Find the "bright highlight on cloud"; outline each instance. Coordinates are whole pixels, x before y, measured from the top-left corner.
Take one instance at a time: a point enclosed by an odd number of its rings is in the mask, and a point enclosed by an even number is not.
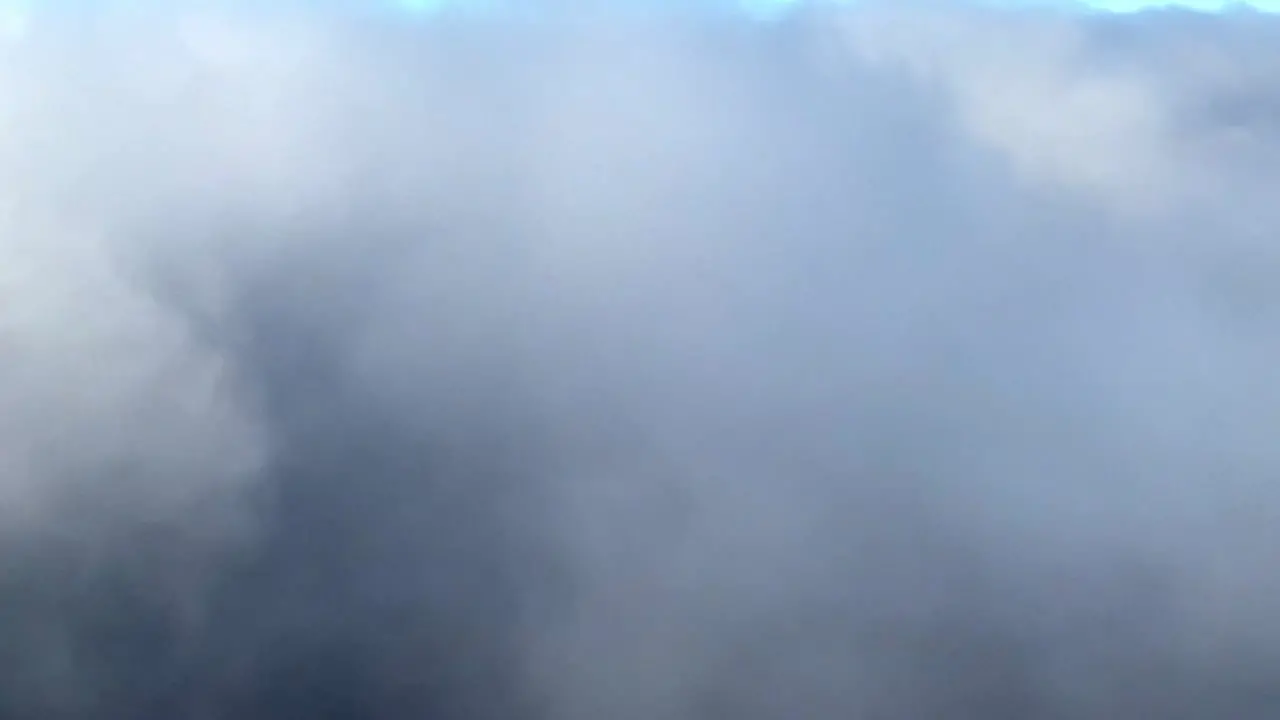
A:
[[[1280,235],[1280,20],[1261,13],[1231,17],[984,11],[968,5],[878,3],[770,25],[736,13],[631,23],[414,22],[320,5],[174,3],[43,14],[0,57],[0,718],[6,720],[782,720],[800,717],[977,720],[1280,717],[1278,554]]]

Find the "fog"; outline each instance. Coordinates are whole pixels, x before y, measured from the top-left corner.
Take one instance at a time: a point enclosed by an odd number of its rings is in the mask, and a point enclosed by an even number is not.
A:
[[[1280,187],[1280,21],[1261,14],[1096,16],[979,10],[925,3],[806,11],[769,25],[732,17],[576,15],[410,22],[333,6],[127,8],[124,4],[37,13],[0,50],[0,719],[612,720],[1270,718],[1280,712],[1280,583],[1277,578],[1280,262],[1274,194]]]

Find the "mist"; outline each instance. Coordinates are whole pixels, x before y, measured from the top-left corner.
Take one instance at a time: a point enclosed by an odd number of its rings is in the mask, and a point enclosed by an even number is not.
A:
[[[1270,718],[1280,711],[1280,622],[1275,575],[1280,368],[1278,212],[1280,21],[1261,14],[1096,16],[916,6],[807,10],[770,25],[735,17],[550,16],[543,22],[473,18],[412,23],[335,6],[267,10],[175,3],[165,9],[113,7],[40,12],[0,50],[0,719],[545,720]]]

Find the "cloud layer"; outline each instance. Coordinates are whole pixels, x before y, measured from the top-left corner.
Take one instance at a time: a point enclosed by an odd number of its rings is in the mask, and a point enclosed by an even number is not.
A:
[[[1274,717],[1280,625],[1275,609],[1277,363],[1275,209],[1280,23],[1262,16],[1147,15],[1115,18],[928,8],[806,12],[769,27],[730,19],[400,25],[328,11],[174,9],[53,15],[0,52],[0,366],[1,718],[415,718],[593,720],[831,717],[914,718]]]

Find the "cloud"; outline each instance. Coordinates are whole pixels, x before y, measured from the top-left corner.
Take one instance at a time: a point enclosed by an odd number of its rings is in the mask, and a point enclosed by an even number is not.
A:
[[[47,14],[0,57],[0,219],[2,536],[0,718],[602,718],[949,717],[1270,716],[1271,660],[1280,642],[1271,602],[1276,347],[1272,191],[1274,21],[1261,15],[1110,17],[924,8],[815,9],[771,26],[726,18],[404,24],[332,10],[174,8]]]

